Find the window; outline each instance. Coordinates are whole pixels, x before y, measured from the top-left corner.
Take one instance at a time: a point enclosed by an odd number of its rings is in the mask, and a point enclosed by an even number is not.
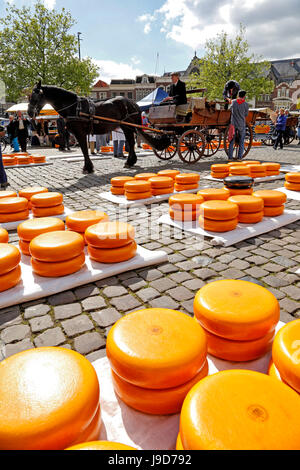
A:
[[[112,96],[114,99],[117,95],[117,93],[116,92],[112,92]]]
[[[99,94],[99,98],[102,99],[106,99],[107,97],[107,92],[100,92]]]
[[[120,92],[120,96],[123,96],[124,98],[125,94],[124,92]]]
[[[142,83],[143,83],[147,84],[148,82],[148,77],[144,76],[142,79]]]
[[[133,93],[132,92],[128,92],[128,98],[131,99],[133,98]]]

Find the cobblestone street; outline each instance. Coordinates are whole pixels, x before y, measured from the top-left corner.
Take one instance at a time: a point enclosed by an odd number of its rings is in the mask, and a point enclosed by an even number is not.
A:
[[[130,223],[137,228],[136,241],[145,248],[152,250],[165,250],[170,258],[165,264],[128,272],[29,303],[0,310],[0,339],[5,345],[2,352],[7,357],[17,352],[31,348],[45,346],[61,346],[74,349],[92,361],[105,355],[106,337],[111,327],[122,315],[141,308],[158,307],[177,309],[193,315],[193,300],[196,293],[205,283],[225,278],[249,280],[267,288],[279,299],[281,310],[281,320],[286,322],[300,317],[300,278],[295,273],[300,263],[300,221],[258,237],[246,240],[230,247],[215,247],[208,238],[204,240],[179,230],[157,224],[158,217],[168,212],[168,202],[140,208],[123,209],[100,198],[98,193],[109,191],[111,178],[121,174],[134,175],[138,173],[173,168],[199,172],[202,177],[209,173],[211,162],[225,162],[225,152],[218,152],[217,156],[188,167],[176,157],[172,160],[165,162],[152,155],[139,157],[135,169],[123,169],[124,161],[105,155],[101,160],[94,161],[95,173],[91,175],[82,175],[83,162],[71,163],[58,159],[52,160],[53,165],[28,168],[8,169],[7,173],[11,188],[17,190],[26,186],[43,185],[54,191],[63,192],[65,206],[75,211],[91,208],[98,208],[108,213],[112,221],[119,218]],[[262,161],[272,161],[289,164],[299,164],[300,147],[294,143],[283,150],[274,151],[271,147],[254,148],[246,158]],[[255,189],[274,189],[283,186],[283,179],[269,183],[256,184]],[[222,183],[201,179],[201,187],[221,187]],[[288,199],[286,207],[292,209],[300,209],[299,202]],[[18,238],[16,232],[10,232],[10,242],[17,243]],[[58,150],[45,150],[42,154],[50,155],[59,154]],[[39,154],[42,150],[32,150],[33,154]]]

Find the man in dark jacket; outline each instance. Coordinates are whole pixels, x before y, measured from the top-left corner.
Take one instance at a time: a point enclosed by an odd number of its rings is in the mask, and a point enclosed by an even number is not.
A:
[[[28,129],[30,125],[30,124],[29,120],[23,118],[23,114],[19,111],[17,115],[16,122],[17,135],[20,146],[21,146],[22,152],[26,153],[27,151],[27,140],[29,135],[28,133]]]
[[[274,150],[277,150],[278,145],[280,145],[280,149],[283,149],[283,138],[286,127],[287,115],[286,117],[285,112],[283,108],[281,108],[278,115],[276,123],[276,129],[277,135],[276,140],[274,146]]]
[[[170,87],[169,96],[164,99],[163,102],[171,101],[177,106],[185,104],[187,104],[186,87],[185,83],[179,79],[179,73],[175,72],[171,74],[172,84]]]
[[[237,98],[239,90],[240,90],[240,86],[238,82],[234,80],[229,80],[225,85],[223,92],[223,97],[226,102],[225,107],[226,111],[233,100]]]
[[[19,152],[19,145],[17,137],[17,130],[16,121],[15,121],[13,116],[11,114],[9,117],[9,123],[7,126],[7,131],[10,142],[11,147],[12,147],[14,152],[16,153]]]

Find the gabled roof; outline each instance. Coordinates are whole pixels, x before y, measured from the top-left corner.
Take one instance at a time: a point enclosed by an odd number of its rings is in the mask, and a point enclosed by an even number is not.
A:
[[[110,86],[105,82],[101,80],[98,80],[96,84],[92,87],[95,88],[105,88]]]

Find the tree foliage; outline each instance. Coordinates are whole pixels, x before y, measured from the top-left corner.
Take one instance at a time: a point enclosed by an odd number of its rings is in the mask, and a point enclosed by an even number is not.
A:
[[[188,84],[188,88],[207,88],[206,96],[210,99],[222,99],[222,93],[226,82],[232,79],[238,81],[242,89],[247,90],[247,99],[257,98],[261,93],[271,93],[275,87],[273,81],[267,78],[270,67],[270,63],[261,57],[249,52],[249,45],[245,38],[245,33],[246,29],[241,25],[239,31],[234,39],[229,39],[228,34],[224,32],[218,34],[216,38],[207,41],[205,45],[205,54],[203,58],[195,61],[195,66],[196,64],[201,72],[192,74]]]
[[[0,20],[0,79],[4,80],[8,100],[15,101],[23,95],[25,90],[31,89],[38,80],[42,80],[43,84],[60,86],[84,95],[89,93],[92,85],[98,74],[98,69],[89,57],[80,61],[76,56],[77,52],[77,37],[69,31],[75,23],[70,13],[63,8],[61,11],[49,10],[38,0],[32,9],[27,7],[18,8],[12,4],[7,5],[6,11],[8,15]]]

